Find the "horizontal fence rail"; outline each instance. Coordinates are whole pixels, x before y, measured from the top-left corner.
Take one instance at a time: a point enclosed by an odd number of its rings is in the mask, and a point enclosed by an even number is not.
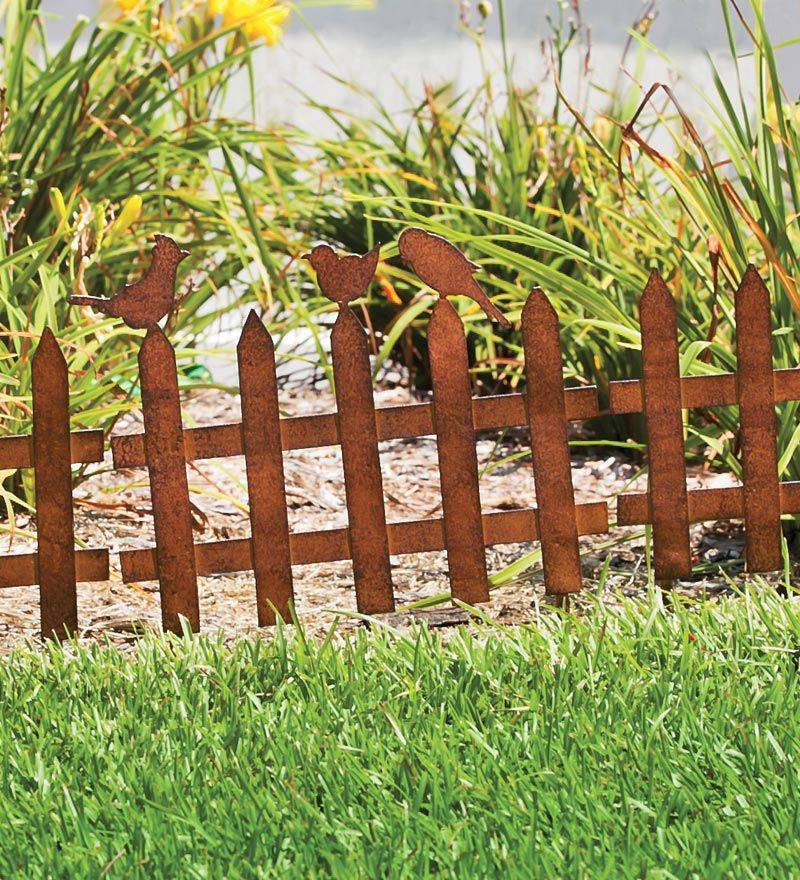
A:
[[[337,412],[280,418],[273,341],[255,313],[248,317],[237,349],[242,405],[240,423],[190,428],[183,427],[174,350],[160,329],[150,325],[139,352],[144,431],[109,440],[115,469],[148,469],[155,529],[154,547],[120,550],[120,566],[124,582],[159,580],[163,628],[178,632],[183,618],[192,630],[201,628],[197,577],[252,570],[259,626],[290,616],[294,594],[292,566],[352,560],[357,608],[370,615],[395,608],[390,557],[445,550],[453,597],[473,604],[489,598],[485,547],[540,541],[547,593],[570,594],[582,589],[579,538],[609,531],[607,502],[575,503],[571,475],[567,424],[601,415],[595,387],[564,387],[558,318],[545,293],[532,290],[520,319],[528,392],[474,398],[471,393],[466,343],[460,317],[445,298],[463,287],[493,319],[500,317],[470,275],[476,269],[444,239],[429,242],[419,230],[401,242],[401,253],[440,298],[432,312],[429,339],[433,388],[432,402],[375,408],[367,338],[349,303],[368,289],[378,254],[339,258],[316,247],[310,256],[321,288],[340,308],[331,339]],[[800,399],[800,369],[772,370],[769,293],[754,269],[748,269],[735,296],[738,373],[680,377],[676,302],[657,273],[652,274],[640,302],[643,378],[609,383],[610,412],[643,414],[648,434],[649,491],[626,493],[617,499],[618,526],[652,524],[656,579],[665,583],[691,574],[689,524],[709,520],[744,519],[748,571],[772,571],[781,567],[780,515],[800,513],[800,482],[778,482],[775,403]],[[109,556],[107,549],[74,549],[70,465],[103,461],[102,432],[69,430],[66,363],[51,332],[44,333],[33,360],[34,435],[0,438],[0,469],[35,468],[39,552],[0,557],[0,588],[39,585],[43,635],[59,635],[77,630],[76,583],[108,580]],[[245,457],[251,526],[250,538],[193,543],[186,462],[234,456]],[[289,530],[283,461],[285,451],[341,446],[348,527],[302,532]],[[442,516],[413,521],[387,522],[378,445],[381,441],[435,436],[442,489]],[[689,491],[686,480],[682,410],[733,405],[740,409],[743,485]],[[475,434],[521,427],[529,433],[536,504],[499,512],[481,511]]]

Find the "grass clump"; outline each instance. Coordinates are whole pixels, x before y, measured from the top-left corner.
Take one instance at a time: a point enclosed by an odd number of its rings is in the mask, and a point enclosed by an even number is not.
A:
[[[709,60],[712,86],[703,93],[702,112],[686,113],[678,99],[692,84],[669,87],[645,81],[646,59],[659,51],[649,35],[652,8],[633,23],[620,69],[631,72],[630,81],[621,75],[610,90],[601,86],[590,65],[590,41],[576,2],[552,20],[548,75],[543,84],[525,82],[515,70],[506,34],[505,3],[496,3],[504,41],[499,73],[486,62],[486,45],[476,36],[485,76],[479,87],[460,95],[448,84],[427,88],[401,116],[378,104],[370,117],[356,118],[330,107],[322,108],[339,127],[341,138],[320,145],[321,166],[342,181],[313,219],[328,237],[349,247],[372,238],[389,242],[409,222],[450,238],[483,267],[482,281],[511,320],[516,320],[531,288],[540,285],[552,299],[560,318],[566,380],[596,384],[603,407],[608,403],[608,382],[640,376],[638,301],[652,269],[661,272],[678,303],[683,374],[718,373],[737,369],[732,297],[748,264],[753,261],[772,293],[775,367],[796,366],[800,206],[800,111],[781,80],[779,58],[797,42],[769,32],[762,0],[720,2],[719,29],[727,38],[730,77]],[[398,269],[390,279],[402,307],[379,293],[369,304],[371,325],[399,341],[391,355],[405,362],[419,386],[426,386],[427,299],[420,298],[420,284]],[[520,335],[492,327],[467,301],[461,303],[476,385],[491,390],[523,386]],[[715,462],[739,475],[737,408],[693,411],[687,418],[686,453],[697,461],[712,449]],[[782,404],[778,415],[781,476],[798,478],[798,403]],[[593,426],[599,441],[645,440],[640,418],[608,417]],[[568,86],[564,68],[586,60],[576,85]]]
[[[206,639],[143,642],[132,658],[107,649],[17,653],[1,666],[0,876],[201,877],[553,876],[632,877],[792,877],[800,873],[797,851],[798,647],[800,616],[793,603],[749,595],[729,603],[665,612],[657,604],[615,612],[599,609],[585,618],[548,616],[536,627],[513,628],[499,638],[461,632],[447,643],[423,631],[407,637],[367,632],[342,645],[310,643],[280,634],[272,643],[239,641],[230,649]]]

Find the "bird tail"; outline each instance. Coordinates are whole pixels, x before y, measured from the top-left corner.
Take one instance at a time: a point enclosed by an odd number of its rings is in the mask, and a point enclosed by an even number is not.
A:
[[[478,304],[490,319],[495,320],[505,327],[509,327],[510,323],[503,313],[494,305],[478,282],[473,279],[472,290],[469,294]]]
[[[90,306],[96,310],[107,314],[108,306],[110,300],[105,298],[89,296],[73,295],[68,298],[68,302],[73,305],[77,305]]]

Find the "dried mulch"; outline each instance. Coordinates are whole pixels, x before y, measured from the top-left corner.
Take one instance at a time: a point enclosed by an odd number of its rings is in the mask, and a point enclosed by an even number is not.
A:
[[[108,583],[78,585],[79,615],[85,640],[109,640],[122,646],[131,643],[142,629],[160,627],[158,583],[123,584],[115,551],[153,544],[153,528],[146,471],[112,471],[109,455],[75,490],[76,535],[83,546],[110,548],[112,577]],[[338,447],[287,452],[285,465],[290,527],[296,532],[347,525],[341,464]],[[244,458],[194,462],[188,469],[198,542],[249,535]],[[431,438],[384,442],[380,448],[389,520],[413,519],[438,515],[440,504],[435,441]],[[356,610],[349,562],[294,568],[297,615],[310,635],[326,632],[338,615],[344,632],[361,624],[340,614]],[[529,460],[512,457],[524,449],[524,434],[511,432],[504,437],[479,438],[477,444],[483,474],[480,485],[484,509],[489,512],[534,504],[535,494]],[[595,585],[605,562],[604,602],[637,595],[646,589],[643,541],[630,529],[626,541],[610,545],[609,535],[583,539],[585,578]],[[204,632],[222,632],[226,638],[257,631],[252,575],[245,573],[200,579],[201,620]],[[573,459],[573,479],[577,501],[608,500],[624,489],[644,485],[634,462],[596,451]],[[429,553],[395,558],[393,570],[398,607],[447,590],[445,553]],[[544,592],[538,565],[495,590],[484,612],[498,621],[513,623],[534,619]],[[0,599],[0,652],[38,637],[38,594],[35,587],[4,590]],[[695,527],[693,537],[699,560],[738,566],[743,547],[739,527],[724,525],[711,530]],[[184,402],[186,424],[214,424],[239,421],[238,398],[215,391],[196,393]],[[325,391],[302,389],[283,393],[281,403],[287,415],[333,410],[331,395]],[[526,544],[486,549],[489,572],[498,572],[537,546]],[[21,516],[16,523],[19,532],[3,543],[0,553],[31,551],[35,525]],[[410,393],[398,387],[376,391],[378,406],[410,402]],[[726,590],[727,581],[719,575],[684,586],[688,592]],[[461,622],[464,613],[438,610],[427,615],[433,625]],[[699,470],[689,474],[692,486],[719,484],[725,479]],[[133,415],[118,426],[117,433],[141,431],[141,417]],[[403,613],[387,618],[388,623],[405,625],[410,617]],[[614,530],[612,537],[625,537],[625,530]]]

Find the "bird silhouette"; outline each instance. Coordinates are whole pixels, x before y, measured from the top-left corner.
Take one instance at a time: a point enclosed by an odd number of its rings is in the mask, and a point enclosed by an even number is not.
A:
[[[74,305],[87,305],[104,314],[120,318],[132,329],[150,329],[174,307],[177,269],[180,262],[189,256],[189,252],[181,249],[171,237],[157,233],[149,267],[137,282],[124,286],[118,293],[109,298],[75,295],[69,297],[68,302]]]
[[[398,240],[400,256],[411,265],[416,275],[427,285],[438,292],[442,297],[464,295],[474,300],[491,319],[495,319],[504,326],[510,326],[509,322],[499,309],[494,305],[473,276],[481,267],[467,259],[464,254],[444,238],[416,227],[409,227],[402,232]]]
[[[303,255],[303,259],[308,260],[316,272],[318,285],[325,296],[342,307],[364,294],[368,288],[374,276],[380,256],[380,244],[364,255],[351,254],[339,257],[332,247],[326,244],[318,244],[308,253]]]

